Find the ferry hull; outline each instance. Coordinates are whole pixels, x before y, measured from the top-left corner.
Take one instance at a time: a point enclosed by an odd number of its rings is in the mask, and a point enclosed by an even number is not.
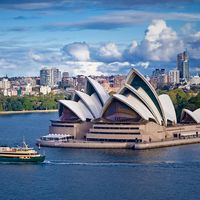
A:
[[[9,162],[16,163],[14,162],[18,163],[22,162],[23,163],[40,163],[44,161],[45,160],[45,156],[35,157],[26,158],[18,157],[8,157],[0,156],[0,162]]]

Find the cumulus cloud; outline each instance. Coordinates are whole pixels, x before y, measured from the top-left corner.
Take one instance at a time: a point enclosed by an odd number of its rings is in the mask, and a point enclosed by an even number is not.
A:
[[[121,59],[122,53],[118,50],[118,46],[114,43],[112,43],[112,42],[97,46],[93,47],[88,44],[85,42],[76,42],[65,45],[62,49],[63,51],[65,56],[67,56],[70,60],[75,61],[86,61],[105,62],[111,62],[118,61]]]
[[[100,48],[100,52],[103,57],[105,57],[112,58],[110,57],[116,58],[120,58],[121,56],[121,54],[118,49],[115,43],[109,43],[105,45]]]
[[[144,39],[138,44],[134,42],[133,43],[130,47],[130,49],[126,51],[130,54],[129,57],[134,56],[141,60],[162,61],[170,61],[174,58],[177,53],[183,51],[184,47],[184,45],[183,41],[179,39],[176,33],[176,32],[166,25],[166,22],[163,20],[153,20],[151,24],[148,27],[146,31]]]
[[[91,49],[93,52],[92,57],[93,55],[93,59],[98,61],[105,62],[112,62],[119,61],[121,58],[122,54],[119,50],[117,45],[115,43],[111,42],[103,45],[102,45],[99,47]]]
[[[143,39],[139,42],[133,41],[124,49],[116,43],[112,42],[96,44],[94,46],[85,42],[76,42],[64,45],[63,48],[57,47],[47,46],[41,51],[41,47],[33,49],[28,47],[28,45],[16,47],[16,43],[12,42],[13,45],[7,48],[8,44],[1,43],[0,52],[1,50],[0,65],[1,73],[5,73],[2,70],[10,69],[16,67],[20,73],[33,74],[38,74],[41,66],[54,67],[58,67],[64,71],[68,71],[73,75],[81,74],[86,75],[117,74],[126,74],[132,67],[151,72],[153,66],[161,66],[171,64],[173,68],[176,63],[176,58],[177,54],[187,49],[189,53],[191,68],[195,69],[198,65],[200,58],[200,31],[194,34],[190,34],[187,38],[177,34],[173,29],[168,26],[164,20],[153,20],[147,28]],[[196,63],[192,66],[191,62]]]
[[[80,61],[86,61],[90,60],[90,56],[89,45],[88,47],[87,43],[83,42],[76,42],[68,44],[63,47],[63,52],[73,60]]]
[[[132,64],[132,67],[141,67],[145,69],[147,69],[149,67],[150,63],[149,61],[145,62],[138,62],[134,64]]]
[[[28,53],[29,58],[33,61],[37,63],[46,64],[52,63],[51,64],[61,63],[62,59],[63,59],[62,54],[59,49],[55,50],[45,50],[41,51],[40,49],[40,51],[36,50],[30,50]]]

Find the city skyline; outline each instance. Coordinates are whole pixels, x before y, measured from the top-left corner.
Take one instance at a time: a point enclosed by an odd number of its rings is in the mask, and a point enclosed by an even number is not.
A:
[[[38,75],[38,71],[45,66],[48,67],[56,67],[73,75],[81,74],[85,75],[116,74],[125,74],[133,67],[135,67],[145,74],[150,74],[154,67],[169,70],[176,68],[176,55],[186,50],[188,51],[190,63],[190,71],[192,75],[200,72],[200,56],[199,52],[200,36],[200,16],[199,12],[200,4],[200,0],[190,1],[172,1],[164,2],[154,1],[138,0],[130,1],[109,1],[99,0],[91,2],[79,0],[75,3],[68,1],[60,0],[56,2],[49,0],[36,1],[30,0],[24,0],[19,2],[15,0],[6,1],[2,0],[0,3],[1,40],[0,38],[0,76],[29,76]]]

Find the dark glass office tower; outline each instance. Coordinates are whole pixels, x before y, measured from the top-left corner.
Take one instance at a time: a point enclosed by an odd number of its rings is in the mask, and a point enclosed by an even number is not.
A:
[[[177,56],[177,68],[180,72],[180,80],[183,81],[189,81],[190,77],[189,70],[189,59],[187,51],[182,52],[184,53],[179,53]]]

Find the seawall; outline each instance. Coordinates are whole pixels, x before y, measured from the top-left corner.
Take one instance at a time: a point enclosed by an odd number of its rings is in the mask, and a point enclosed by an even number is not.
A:
[[[1,111],[0,114],[1,115],[18,114],[22,114],[31,113],[45,113],[52,112],[56,112],[59,110],[55,109],[57,110],[30,110],[16,111]]]
[[[133,148],[134,144],[133,143],[129,143],[111,142],[97,142],[79,141],[69,141],[71,142],[59,143],[60,142],[54,143],[47,143],[40,144],[40,146],[53,147],[72,148],[76,148],[93,149],[129,149]]]
[[[134,149],[137,150],[151,149],[156,148],[168,147],[182,145],[191,144],[200,143],[200,138],[186,138],[188,139],[183,139],[167,141],[158,142],[144,143],[137,143],[134,145]]]
[[[159,142],[143,143],[139,143],[111,142],[93,142],[80,140],[65,142],[55,142],[51,143],[47,142],[43,142],[43,144],[40,143],[40,146],[50,147],[67,148],[75,148],[94,149],[128,149],[141,150],[158,148],[169,147],[181,145],[185,145],[190,144],[200,143],[200,138],[191,138],[187,139],[183,139],[166,141]]]

